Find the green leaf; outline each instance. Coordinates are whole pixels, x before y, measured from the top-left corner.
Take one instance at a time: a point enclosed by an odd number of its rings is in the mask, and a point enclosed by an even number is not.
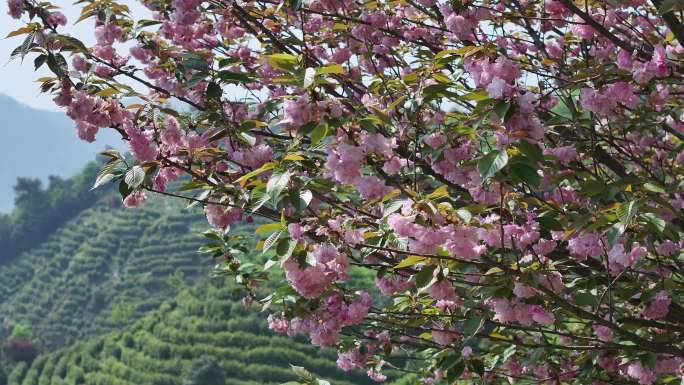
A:
[[[594,180],[587,180],[587,181],[580,183],[580,191],[583,195],[590,196],[596,196],[601,194],[606,191],[607,187],[606,183],[604,181]]]
[[[328,133],[328,126],[325,124],[320,124],[315,127],[311,133],[311,145],[314,146],[319,143],[322,139],[326,137]]]
[[[426,286],[431,282],[433,278],[433,274],[436,266],[424,266],[418,273],[414,275],[416,286],[417,288],[421,288]]]
[[[608,230],[607,235],[607,239],[610,247],[614,246],[617,242],[620,236],[624,233],[625,229],[625,226],[621,223],[616,223]]]
[[[180,187],[179,187],[178,191],[180,192],[193,190],[202,188],[206,188],[210,186],[209,185],[202,181],[196,180],[190,180]]]
[[[535,144],[533,144],[524,140],[520,140],[516,145],[519,151],[531,160],[535,162],[539,162],[543,161],[543,154],[540,148]]]
[[[18,56],[20,56],[22,63],[24,58],[28,52],[34,45],[34,39],[37,33],[33,32],[30,32],[21,45],[17,47],[11,52],[10,56],[10,60],[14,60]],[[54,57],[51,54],[50,57]]]
[[[64,51],[81,52],[88,52],[88,48],[79,40],[71,36],[63,35],[56,35],[54,38],[62,43],[65,48]]]
[[[250,146],[255,146],[256,142],[256,138],[253,136],[245,132],[241,132],[239,135],[241,140],[242,140]]]
[[[436,99],[452,96],[457,99],[460,96],[450,91],[449,90],[450,85],[442,84],[433,84],[428,86],[423,89],[424,103]]]
[[[37,70],[45,63],[47,59],[47,55],[43,54],[41,54],[34,59],[34,66],[35,70]]]
[[[283,230],[280,231],[276,232],[275,232],[270,235],[264,242],[262,250],[263,253],[265,253],[276,243],[280,236],[283,232]]]
[[[643,185],[644,188],[649,191],[659,193],[666,193],[666,191],[662,186],[652,183],[648,182]]]
[[[391,214],[399,210],[406,202],[407,201],[403,199],[400,199],[396,200],[390,201],[386,203],[383,212],[383,218],[387,217]]]
[[[340,74],[344,73],[344,69],[342,65],[335,63],[336,64],[331,64],[321,67],[316,70],[316,73],[320,75],[327,74]]]
[[[629,225],[631,221],[636,214],[638,209],[638,202],[633,200],[634,201],[624,202],[618,207],[617,211],[617,215],[620,222],[625,228]]]
[[[644,213],[641,217],[645,219],[649,227],[654,231],[661,234],[663,233],[666,227],[666,221],[662,219],[654,213]]]
[[[459,54],[459,51],[456,49],[447,49],[439,52],[432,58],[435,60],[437,60],[447,56]]]
[[[588,292],[578,292],[574,297],[574,304],[581,306],[589,306],[594,307],[598,305],[598,300],[596,296],[595,295]]]
[[[127,185],[132,189],[138,188],[143,182],[145,177],[145,173],[144,169],[140,166],[136,165],[126,173],[124,180]]]
[[[304,368],[300,366],[290,365],[291,369],[294,373],[296,375],[301,379],[305,381],[310,382],[314,380],[313,376],[309,371]]]
[[[91,189],[92,190],[96,189],[101,186],[109,182],[114,179],[114,175],[110,173],[108,173],[103,175],[99,175],[96,180]]]
[[[117,89],[112,87],[108,87],[101,90],[94,94],[97,96],[104,97],[110,97],[118,94],[121,92]]]
[[[219,77],[222,81],[230,83],[248,83],[254,81],[251,77],[244,73],[235,72],[229,71],[222,71],[219,73]]]
[[[119,192],[122,198],[123,199],[124,199],[134,191],[128,186],[124,180],[121,180],[119,184]]]
[[[512,345],[508,347],[503,353],[501,362],[505,362],[516,353],[516,349],[517,349],[516,345]]]
[[[37,26],[35,23],[30,23],[30,24],[11,32],[6,35],[5,39],[21,35],[30,33],[35,31]]]
[[[267,203],[270,197],[266,194],[263,187],[263,185],[253,189],[251,195],[251,202],[249,208],[250,212],[255,212],[260,209],[263,205]]]
[[[464,95],[463,99],[467,100],[476,101],[476,102],[489,100],[491,99],[485,89],[479,89],[481,90],[476,90]]]
[[[312,191],[308,190],[303,190],[299,192],[299,196],[298,209],[302,210],[309,206],[310,203],[313,197]]]
[[[281,193],[287,185],[292,175],[291,171],[286,171],[281,173],[274,173],[271,177],[267,183],[266,189],[266,193],[275,205]]]
[[[276,249],[276,253],[281,257],[280,260],[283,261],[287,260],[292,254],[296,247],[298,243],[297,241],[289,238],[285,238],[279,241]]]
[[[56,54],[58,55],[49,54],[47,59],[47,63],[48,67],[53,73],[59,77],[61,77],[67,72],[68,68],[65,60],[62,55]]]
[[[484,364],[481,360],[475,359],[470,361],[470,364],[474,372],[481,376],[483,376],[485,372],[485,369]]]
[[[114,158],[122,160],[124,159],[122,155],[117,150],[113,149],[109,149],[100,153],[100,155],[106,156],[112,158]]]
[[[181,56],[181,64],[184,68],[189,69],[193,69],[203,73],[207,73],[209,66],[207,60],[202,56],[194,54],[185,54]]]
[[[282,230],[283,228],[282,224],[278,222],[279,223],[270,223],[261,225],[256,228],[255,231],[256,234],[270,233],[275,231]]]
[[[449,354],[439,361],[439,367],[443,370],[448,370],[452,368],[460,362],[458,361],[462,362],[460,354]]]
[[[161,24],[161,21],[146,19],[140,19],[142,20],[138,20],[137,25],[138,23],[138,27],[147,27],[149,26]]]
[[[310,67],[306,68],[303,80],[303,88],[308,88],[312,85],[314,84],[315,80],[316,71],[313,67]]]
[[[446,379],[452,382],[456,381],[463,373],[465,369],[465,362],[462,360],[458,360],[453,367],[446,372]]]
[[[538,217],[538,221],[542,229],[544,229],[548,231],[560,231],[564,230],[562,225],[559,221],[552,217],[546,216],[542,217]]]
[[[427,259],[424,257],[415,255],[411,255],[409,256],[408,256],[395,266],[394,265],[394,269],[399,269],[404,268],[415,265],[416,264],[424,261]]]
[[[508,121],[513,114],[515,109],[512,104],[505,101],[500,101],[494,106],[493,110],[499,118],[501,118],[504,122]]]
[[[466,224],[470,222],[472,218],[472,215],[469,210],[468,210],[464,208],[460,208],[456,210],[456,214],[462,221],[466,223]]]
[[[279,69],[287,71],[291,71],[294,69],[294,65],[299,61],[298,57],[290,54],[278,53],[279,54],[274,54],[266,56],[268,60],[270,66]]]
[[[217,99],[217,100],[221,98],[223,92],[221,88],[218,84],[214,82],[210,82],[207,87],[206,92],[207,97],[213,99]]]
[[[538,173],[536,168],[533,167],[526,163],[517,162],[511,164],[510,167],[511,173],[517,178],[527,183],[533,187],[539,187],[541,181],[541,177]]]
[[[463,334],[466,336],[472,336],[476,334],[483,325],[485,321],[483,317],[479,316],[475,316],[468,319],[464,322],[463,327]]]
[[[276,246],[276,254],[280,256],[284,255],[287,251],[289,247],[289,243],[293,240],[286,238],[282,238],[284,239],[280,239]]]
[[[491,177],[499,171],[505,167],[508,162],[508,156],[506,150],[493,150],[479,160],[477,164],[478,170],[483,180],[483,182]]]
[[[276,167],[276,163],[272,162],[269,162],[264,164],[261,167],[246,174],[236,180],[236,183],[241,183],[245,182],[253,177],[270,170]]]

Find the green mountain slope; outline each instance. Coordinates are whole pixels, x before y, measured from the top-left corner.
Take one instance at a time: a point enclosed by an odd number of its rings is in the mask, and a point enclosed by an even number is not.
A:
[[[169,280],[169,276],[182,277],[186,283],[208,274],[212,261],[204,259],[196,251],[201,242],[196,232],[206,223],[199,213],[180,212],[179,202],[152,198],[144,207],[133,210],[122,209],[118,200],[113,194],[98,200],[94,207],[83,211],[41,244],[16,258],[14,262],[0,266],[0,312],[5,318],[3,334],[7,336],[12,325],[20,322],[30,324],[39,345],[49,349],[64,346],[82,338],[107,332],[119,323],[134,319],[159,306],[165,299],[172,298],[176,290]],[[118,317],[111,317],[114,309]]]
[[[164,303],[158,310],[149,314],[123,330],[76,344],[68,348],[41,356],[30,366],[22,364],[10,375],[8,385],[74,385],[78,384],[99,385],[230,385],[274,384],[297,379],[289,368],[290,364],[303,366],[338,385],[369,384],[370,380],[361,372],[345,373],[336,367],[334,351],[316,349],[305,341],[270,334],[263,320],[263,315],[244,307],[229,289],[206,281],[190,289],[183,290],[175,299]]]

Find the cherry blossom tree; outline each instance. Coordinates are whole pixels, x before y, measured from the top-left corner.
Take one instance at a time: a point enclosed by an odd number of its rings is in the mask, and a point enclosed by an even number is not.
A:
[[[420,383],[557,384],[680,384],[684,359],[684,188],[684,29],[681,2],[670,0],[391,0],[145,0],[153,18],[137,19],[125,5],[111,0],[82,0],[80,22],[93,24],[96,44],[90,47],[68,34],[67,19],[49,1],[9,0],[9,14],[27,23],[9,35],[25,39],[11,55],[49,68],[53,76],[40,78],[41,88],[74,120],[78,137],[91,142],[102,129],[115,129],[129,145],[134,161],[114,151],[95,184],[117,182],[126,208],[143,204],[151,192],[182,198],[202,206],[212,227],[204,251],[222,258],[217,271],[233,275],[267,312],[270,329],[290,335],[307,333],[314,345],[339,349],[339,366],[346,370],[364,370],[376,381],[386,380],[387,368],[412,374]],[[231,225],[258,216],[269,220],[256,228],[260,250],[249,249],[229,231]],[[377,288],[358,288],[349,277],[352,270],[373,272]],[[264,266],[254,264],[262,251],[272,259]]]

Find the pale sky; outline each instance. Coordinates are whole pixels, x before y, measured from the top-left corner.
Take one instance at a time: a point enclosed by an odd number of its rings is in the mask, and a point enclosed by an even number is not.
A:
[[[18,59],[8,63],[9,55],[14,48],[20,45],[23,41],[21,36],[3,39],[8,33],[17,29],[24,25],[19,21],[11,18],[7,13],[6,1],[0,0],[0,93],[6,94],[23,103],[33,107],[55,111],[61,110],[52,103],[51,96],[45,94],[41,95],[39,91],[39,85],[35,81],[38,77],[51,75],[46,65],[36,72],[33,67],[33,57],[28,56],[22,65]],[[80,14],[80,5],[73,5],[73,0],[52,0],[52,3],[60,7],[62,12],[68,17],[68,26],[60,27],[62,31],[80,39],[89,47],[94,43],[93,30],[94,21],[90,19],[74,25]],[[149,18],[150,12],[135,0],[125,0],[118,3],[129,5],[136,18]],[[125,50],[120,50],[123,55]]]
[[[95,159],[95,155],[111,145],[125,152],[126,146],[112,130],[102,129],[94,143],[87,143],[80,140],[73,129],[64,129],[64,122],[56,122],[53,127],[40,127],[43,131],[37,129],[28,124],[24,127],[6,126],[0,118],[0,132],[3,132],[4,145],[10,145],[15,151],[0,151],[0,212],[9,212],[12,207],[13,195],[12,188],[17,177],[41,178],[45,182],[47,175],[71,176],[82,168],[87,160]],[[27,56],[23,64],[18,60],[8,62],[11,51],[23,42],[22,36],[4,39],[7,34],[23,26],[22,22],[11,18],[7,13],[7,5],[5,0],[0,0],[0,94],[4,94],[30,107],[58,112],[64,114],[64,110],[54,105],[51,95],[39,93],[39,83],[34,81],[40,77],[52,75],[45,65],[37,73],[34,68],[32,55]],[[61,7],[69,22],[61,31],[81,39],[88,47],[94,44],[94,21],[89,19],[73,26],[80,14],[80,6],[73,4],[73,0],[52,0],[54,4]],[[27,134],[18,135],[18,131],[34,129],[37,136],[48,132],[53,141],[40,141],[40,144],[24,142]],[[137,18],[150,18],[150,12],[133,0],[119,1],[129,5]],[[35,150],[56,161],[47,164],[36,164],[31,161],[30,155]],[[16,114],[31,114],[32,110],[27,109],[23,110],[19,109]],[[126,54],[128,48],[122,47],[119,52]],[[11,166],[19,162],[19,167]],[[67,54],[67,61],[71,60]]]

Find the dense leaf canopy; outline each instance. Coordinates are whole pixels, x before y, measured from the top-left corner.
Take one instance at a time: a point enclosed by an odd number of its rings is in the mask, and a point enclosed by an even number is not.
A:
[[[679,383],[684,355],[684,262],[682,258],[684,130],[682,90],[684,28],[679,1],[465,0],[310,0],[304,1],[198,0],[144,0],[154,18],[140,21],[125,5],[109,0],[83,0],[81,22],[93,23],[97,43],[90,48],[68,34],[66,17],[46,1],[9,0],[10,15],[25,20],[26,26],[9,34],[25,38],[12,56],[32,56],[36,67],[48,66],[55,76],[40,78],[43,92],[50,92],[75,122],[79,137],[90,142],[102,128],[118,130],[137,161],[132,163],[113,151],[95,185],[117,181],[125,207],[142,205],[150,192],[182,197],[203,206],[213,230],[203,251],[223,258],[216,271],[232,275],[269,311],[270,328],[288,334],[307,333],[316,346],[337,346],[342,369],[365,369],[370,377],[381,382],[392,355],[412,358],[401,369],[418,375],[423,383],[577,383]],[[264,267],[247,262],[258,258],[228,231],[231,224],[257,215],[272,221],[256,228],[262,250],[274,256]],[[374,272],[382,300],[352,286],[347,276],[352,266]],[[261,279],[281,281],[282,287],[269,291]],[[179,189],[166,188],[183,175],[190,180]]]

